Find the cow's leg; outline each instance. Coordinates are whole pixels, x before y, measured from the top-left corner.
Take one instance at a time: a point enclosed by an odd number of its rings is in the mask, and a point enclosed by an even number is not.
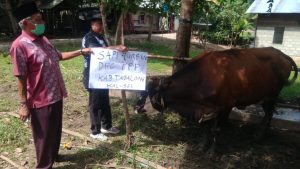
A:
[[[232,108],[221,109],[223,110],[217,112],[218,116],[215,118],[206,122],[205,129],[205,141],[203,145],[203,149],[202,150],[207,153],[210,157],[214,157],[217,154],[221,147],[220,148],[221,143],[219,137],[220,139],[221,130],[226,126],[228,122],[228,118]]]
[[[216,137],[218,124],[218,120],[219,119],[215,118],[204,123],[204,141],[202,145],[200,146],[203,152],[208,152],[210,155],[213,151],[214,153],[215,147]]]
[[[275,109],[276,99],[272,98],[273,99],[268,99],[264,100],[263,104],[262,105],[263,109],[265,114],[261,122],[261,130],[258,132],[257,137],[258,139],[262,139],[262,138],[265,134],[269,127],[273,116],[273,114],[276,110]]]

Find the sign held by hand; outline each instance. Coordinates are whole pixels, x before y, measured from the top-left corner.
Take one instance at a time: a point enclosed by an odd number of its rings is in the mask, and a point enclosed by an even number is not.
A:
[[[100,89],[112,89],[135,90],[145,90],[146,81],[147,63],[147,53],[145,52],[130,51],[126,52],[120,52],[116,50],[107,49],[103,48],[93,48],[90,60],[89,85],[89,88]]]

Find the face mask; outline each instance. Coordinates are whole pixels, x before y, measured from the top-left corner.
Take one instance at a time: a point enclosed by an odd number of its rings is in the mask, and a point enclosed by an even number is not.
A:
[[[42,35],[45,31],[45,24],[38,24],[31,22],[33,21],[28,20],[31,24],[35,25],[35,29],[30,31],[32,32],[32,33],[38,36]]]
[[[45,24],[33,24],[35,25],[35,29],[31,31],[32,33],[38,36],[42,35],[45,31]]]

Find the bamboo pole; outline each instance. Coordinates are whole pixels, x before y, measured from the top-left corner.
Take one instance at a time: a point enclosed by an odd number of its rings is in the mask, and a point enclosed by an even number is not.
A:
[[[85,169],[96,168],[97,167],[98,168],[99,167],[107,169],[133,169],[133,168],[122,166],[113,165],[109,165],[95,164],[87,164],[85,167]]]
[[[72,131],[64,128],[62,128],[62,132],[64,132],[64,133],[79,137],[80,138],[84,140],[87,140],[91,142],[94,141],[90,138],[77,132]]]
[[[156,169],[168,169],[164,167],[159,165],[158,164],[151,161],[147,160],[143,158],[127,152],[126,151],[122,151],[121,149],[120,153],[124,155],[140,162],[142,162],[142,163],[152,167]]]
[[[125,90],[121,90],[122,98],[123,107],[125,119],[126,131],[126,136],[127,138],[126,143],[124,149],[125,150],[127,151],[134,143],[134,137],[131,129],[131,125],[129,115],[129,113],[127,101],[126,94]]]
[[[278,103],[277,106],[280,107],[286,108],[299,109],[300,111],[300,106],[288,104],[280,103]]]
[[[133,145],[134,141],[134,137],[132,132],[130,123],[129,112],[127,103],[126,94],[125,90],[121,90],[122,99],[124,114],[125,118],[126,130],[126,138],[124,150],[127,150]],[[122,9],[124,10],[122,11],[119,19],[117,28],[116,33],[115,41],[115,45],[124,45],[124,22],[123,24],[125,15],[126,17],[127,11],[126,9]],[[124,2],[127,6],[128,3],[128,0],[124,0]]]
[[[17,164],[8,158],[3,155],[0,155],[0,158],[6,161],[15,167],[19,169],[25,169],[25,168]]]
[[[192,59],[190,58],[184,58],[174,57],[168,56],[156,55],[148,54],[147,57],[150,58],[164,59],[169,60],[179,60],[188,61]]]

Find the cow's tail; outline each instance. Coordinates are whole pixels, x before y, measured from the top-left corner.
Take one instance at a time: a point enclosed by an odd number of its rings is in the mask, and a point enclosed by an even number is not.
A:
[[[287,60],[291,63],[292,68],[292,72],[293,70],[294,72],[292,79],[287,81],[286,85],[290,85],[294,83],[296,81],[298,74],[298,69],[297,65],[294,60],[290,57],[286,55]]]

